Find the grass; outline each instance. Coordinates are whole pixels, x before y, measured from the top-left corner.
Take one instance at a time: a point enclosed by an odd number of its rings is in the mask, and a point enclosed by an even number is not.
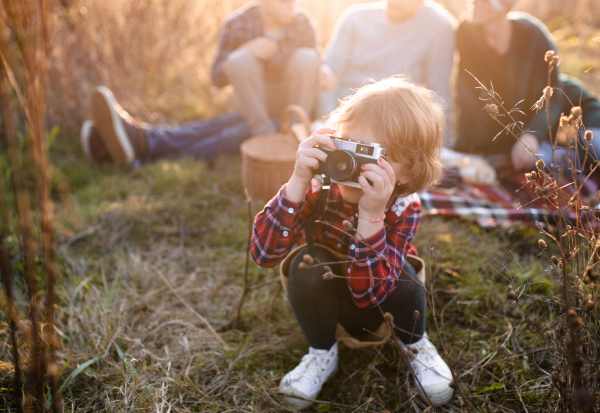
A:
[[[213,170],[191,159],[152,163],[132,172],[92,166],[59,149],[52,156],[58,168],[85,181],[74,180],[67,208],[56,209],[62,235],[58,237],[59,265],[64,272],[57,287],[58,306],[57,319],[63,346],[56,354],[60,365],[65,367],[59,382],[85,361],[100,357],[67,385],[63,398],[66,410],[74,406],[77,411],[182,411],[287,411],[276,392],[279,379],[299,361],[307,346],[288,306],[275,271],[251,265],[249,275],[252,285],[264,285],[251,291],[244,304],[240,324],[231,324],[242,292],[248,215],[240,181],[239,157],[221,157]],[[535,236],[530,228],[482,229],[467,222],[432,218],[424,220],[415,242],[430,267],[438,320],[453,364],[461,378],[470,404],[485,410],[488,405],[521,411],[523,397],[530,408],[538,402],[548,380],[541,369],[548,368],[552,356],[543,352],[523,355],[539,348],[539,338],[513,306],[505,303],[504,293],[509,283],[516,285],[544,280],[543,270],[536,262]],[[415,411],[427,408],[410,387],[408,371],[393,345],[361,351],[342,348],[340,370],[318,397],[338,405],[317,405],[319,411],[352,411],[347,405],[362,411]],[[458,398],[438,411],[459,411],[463,402]],[[531,289],[533,295],[553,286],[544,284]],[[531,312],[548,312],[532,301]],[[216,336],[206,327],[205,320],[216,330]],[[507,348],[501,356],[496,353],[502,344]],[[431,321],[429,332],[437,342]],[[254,213],[261,207],[253,204]]]
[[[277,392],[278,382],[303,356],[307,347],[281,288],[276,270],[250,266],[248,277],[254,287],[245,300],[239,325],[234,322],[242,291],[248,226],[247,206],[240,178],[240,159],[236,156],[220,157],[213,170],[192,159],[156,162],[132,171],[86,164],[75,145],[78,125],[86,116],[87,95],[95,84],[108,84],[131,112],[153,123],[205,118],[230,109],[229,95],[209,88],[208,71],[219,21],[242,1],[206,2],[141,2],[135,10],[132,2],[68,2],[54,18],[55,36],[51,74],[49,119],[61,128],[50,150],[54,169],[53,194],[56,204],[58,278],[56,320],[62,345],[55,355],[60,368],[59,383],[67,383],[62,394],[65,411],[160,411],[255,412],[288,411]],[[532,228],[483,229],[466,221],[424,218],[415,242],[429,269],[437,321],[467,399],[457,398],[437,411],[501,411],[541,411],[551,382],[549,375],[556,357],[548,347],[547,328],[536,320],[556,321],[548,296],[559,295],[559,285],[551,282],[537,246],[538,234]],[[379,348],[352,350],[342,347],[340,368],[318,397],[325,402],[308,411],[427,411],[411,386],[409,373],[394,345]],[[559,42],[564,69],[575,75],[585,75],[587,85],[598,90],[600,82],[593,58],[599,50],[590,41],[598,22],[584,20],[575,28],[575,16],[567,13],[547,20]],[[325,7],[339,11],[357,0],[304,1],[303,5],[314,13],[325,41],[335,18]],[[2,318],[0,356],[0,397],[9,402],[10,355],[5,324]],[[526,286],[519,307],[505,298],[508,286]],[[464,1],[442,2],[457,15]],[[434,342],[441,348],[429,313],[428,328]],[[251,208],[255,214],[262,206],[254,203]],[[189,34],[203,32],[202,40]]]

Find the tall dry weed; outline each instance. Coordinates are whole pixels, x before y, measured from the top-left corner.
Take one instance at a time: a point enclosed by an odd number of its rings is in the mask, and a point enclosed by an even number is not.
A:
[[[52,202],[50,198],[50,166],[48,162],[45,103],[50,44],[49,1],[3,1],[0,11],[0,94],[3,106],[2,115],[7,151],[8,167],[2,166],[2,180],[6,174],[12,194],[8,197],[4,181],[2,187],[1,215],[4,219],[0,233],[0,267],[5,294],[13,369],[12,388],[7,391],[14,395],[15,402],[6,406],[24,412],[34,407],[39,411],[46,411],[46,384],[49,383],[52,412],[60,411],[57,389],[56,376],[58,372],[54,359],[54,351],[58,344],[54,327],[54,286],[58,271],[55,261]],[[13,207],[17,214],[10,214]],[[27,297],[23,301],[16,297]],[[22,285],[23,291],[17,290]],[[18,239],[17,243],[10,239]]]
[[[89,96],[97,85],[105,85],[112,88],[124,106],[134,114],[148,121],[159,122],[166,120],[157,114],[166,113],[181,121],[194,116],[199,118],[212,115],[211,108],[218,112],[218,104],[213,104],[209,90],[209,69],[219,25],[226,12],[226,2],[190,1],[175,0],[123,1],[116,0],[98,1],[75,0],[66,7],[61,7],[53,17],[55,26],[50,76],[52,86],[49,91],[48,112],[51,121],[72,132],[78,130],[82,120],[87,116]],[[193,113],[171,113],[171,107],[191,109]]]
[[[600,398],[600,371],[597,366],[600,359],[600,333],[598,301],[600,289],[599,279],[600,251],[600,220],[598,216],[598,195],[586,197],[584,187],[586,182],[596,176],[600,167],[598,159],[591,142],[600,138],[585,129],[583,121],[585,114],[580,106],[573,106],[570,113],[562,116],[556,135],[549,138],[555,152],[560,145],[568,151],[565,166],[555,163],[548,165],[538,158],[534,170],[525,174],[525,185],[530,185],[537,198],[545,200],[548,207],[556,210],[556,222],[538,222],[536,226],[541,236],[538,244],[548,280],[558,286],[543,297],[535,297],[527,284],[521,285],[509,285],[506,294],[507,300],[523,313],[531,330],[539,335],[541,343],[554,350],[553,370],[547,374],[548,385],[544,405],[544,412],[567,412],[588,413],[595,412]],[[480,83],[480,87],[488,93],[487,113],[496,121],[505,124],[504,131],[516,139],[524,132],[522,123],[515,121],[515,115],[522,110],[517,108],[506,109],[500,96]],[[550,87],[550,82],[541,93],[541,97],[531,110],[545,110],[549,121],[552,93],[563,93]],[[536,303],[552,307],[548,317],[532,317],[527,308]],[[560,58],[551,50],[546,53],[545,60],[548,65],[548,81],[551,72],[559,66]]]

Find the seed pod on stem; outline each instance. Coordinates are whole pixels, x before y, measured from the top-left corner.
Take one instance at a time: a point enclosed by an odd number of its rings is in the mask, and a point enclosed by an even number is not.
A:
[[[325,273],[324,271],[323,275],[323,279],[327,281],[328,280],[332,280],[335,278],[335,274],[334,274],[329,266],[324,266]]]
[[[306,265],[310,267],[311,266],[314,264],[314,260],[312,256],[308,254],[304,254],[303,257],[303,262],[307,264]]]
[[[413,315],[413,320],[416,322],[420,320],[421,316],[420,312],[418,310],[414,310]]]
[[[539,159],[536,163],[536,166],[539,171],[543,171],[545,168],[545,162],[543,160]]]
[[[507,299],[515,301],[517,300],[518,296],[517,292],[514,289],[512,285],[509,285],[508,289],[507,287],[506,295]]]
[[[594,132],[593,132],[589,130],[585,132],[585,138],[588,143],[590,143],[592,140],[594,136]]]
[[[347,220],[343,220],[343,222],[342,223],[346,231],[350,232],[355,229],[351,222]]]

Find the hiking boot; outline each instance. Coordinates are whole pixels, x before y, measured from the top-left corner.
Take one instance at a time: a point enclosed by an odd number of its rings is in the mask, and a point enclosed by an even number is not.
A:
[[[114,97],[113,93],[107,87],[102,86],[97,87],[92,97],[91,106],[92,118],[103,142],[112,160],[120,165],[131,166],[135,159],[139,159],[145,156],[148,150],[148,145],[145,130],[145,125],[135,121],[128,113],[123,110]]]
[[[414,385],[422,399],[428,402],[426,394],[434,405],[437,406],[447,403],[452,398],[454,390],[450,385],[453,381],[451,370],[444,360],[442,359],[434,345],[430,342],[426,332],[421,340],[407,346],[402,343],[399,344],[407,353],[413,372]]]
[[[82,125],[80,133],[80,142],[83,151],[88,160],[96,163],[111,162],[112,160],[99,134],[94,122],[90,120],[86,120]]]
[[[333,374],[337,370],[338,362],[338,346],[337,342],[328,350],[321,350],[310,347],[309,353],[305,355],[299,365],[284,376],[279,385],[279,392],[288,395],[285,400],[295,406],[299,410],[303,410],[311,406],[312,402],[288,396],[296,395],[306,399],[315,399],[320,391],[323,385]]]

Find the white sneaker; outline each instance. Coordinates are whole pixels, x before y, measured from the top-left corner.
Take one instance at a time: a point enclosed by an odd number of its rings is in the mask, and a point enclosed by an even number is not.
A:
[[[279,385],[279,392],[288,395],[295,395],[307,399],[315,399],[320,391],[323,385],[335,372],[338,366],[338,346],[337,342],[328,350],[321,350],[310,347],[309,353],[303,356],[302,360],[298,366],[284,376]],[[299,411],[308,408],[312,402],[291,397],[285,397],[286,401],[294,405]]]
[[[415,386],[422,399],[428,402],[426,394],[434,405],[438,406],[447,403],[452,398],[454,390],[450,385],[453,381],[451,370],[444,360],[442,359],[434,345],[430,342],[426,332],[422,339],[407,346],[401,343],[402,348],[406,351],[413,371],[414,371],[413,378]],[[407,347],[410,347],[417,352],[410,351]]]

